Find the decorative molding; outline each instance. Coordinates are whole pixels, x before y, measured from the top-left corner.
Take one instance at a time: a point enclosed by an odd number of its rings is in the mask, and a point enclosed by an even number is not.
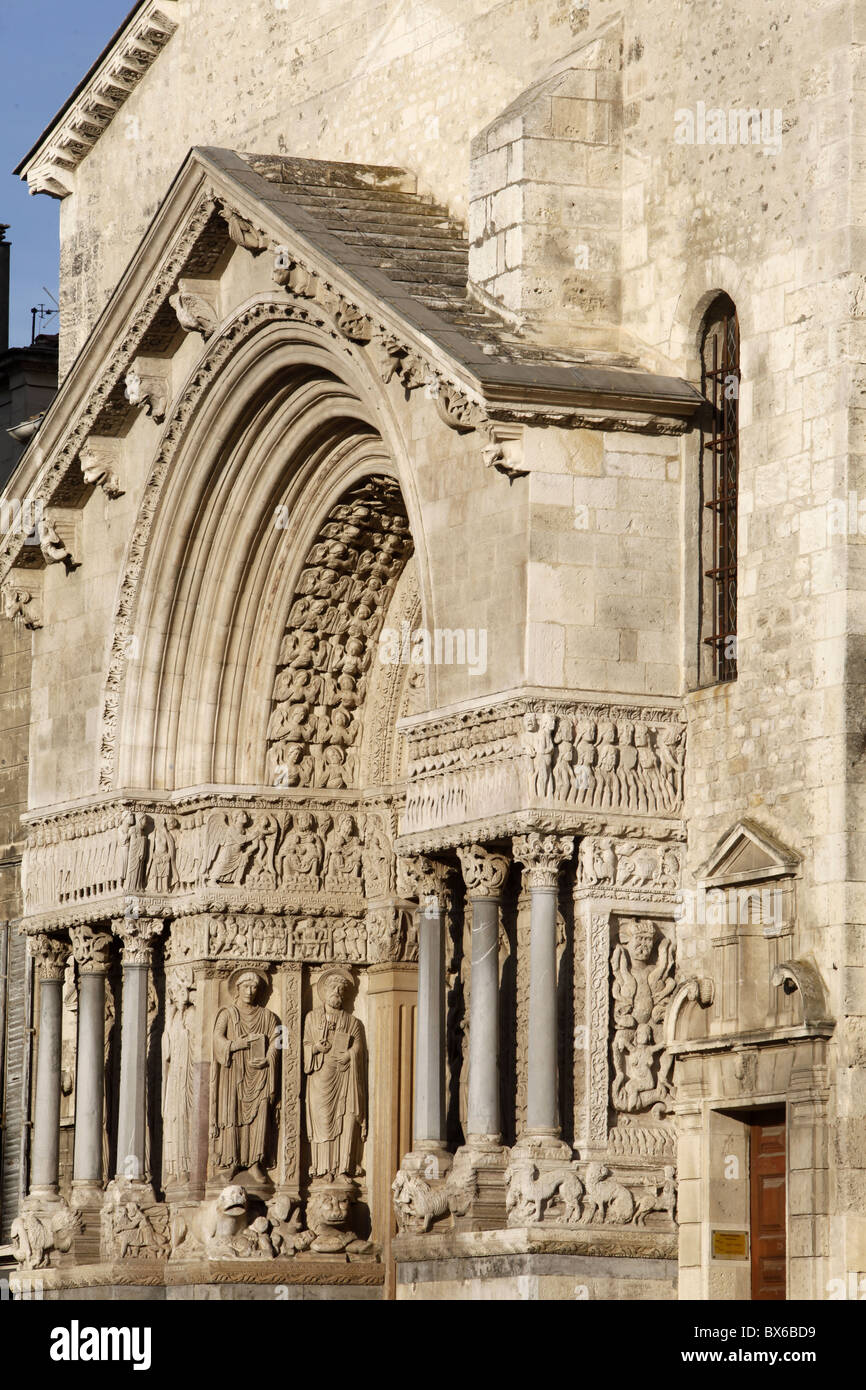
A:
[[[65,109],[54,121],[17,171],[27,181],[31,194],[45,193],[63,199],[73,190],[71,176],[101,136],[176,31],[179,6],[174,0],[150,0],[129,21],[115,43]]]

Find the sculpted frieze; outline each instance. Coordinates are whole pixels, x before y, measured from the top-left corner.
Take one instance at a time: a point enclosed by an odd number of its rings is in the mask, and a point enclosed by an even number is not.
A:
[[[555,703],[531,699],[515,699],[494,707],[414,724],[405,731],[409,743],[407,800],[400,833],[407,836],[429,828],[485,818],[494,806],[500,812],[543,804],[552,808],[572,808],[577,816],[591,812],[638,816],[669,817],[681,813],[685,728],[676,711],[669,709]]]
[[[36,917],[119,897],[157,912],[187,913],[207,910],[261,913],[308,912],[315,917],[338,911],[361,913],[364,899],[387,897],[393,888],[394,862],[384,818],[380,815],[365,816],[350,809],[268,809],[253,807],[137,808],[117,805],[97,808],[83,815],[50,818],[30,825],[24,872],[26,916]],[[126,910],[112,905],[109,916]]]
[[[577,888],[588,896],[648,900],[674,900],[680,885],[682,850],[678,844],[657,844],[647,840],[631,840],[617,837],[587,836],[580,841]]]

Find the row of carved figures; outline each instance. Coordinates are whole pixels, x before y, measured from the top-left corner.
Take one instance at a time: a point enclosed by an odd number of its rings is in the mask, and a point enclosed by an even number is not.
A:
[[[291,812],[234,809],[192,813],[184,816],[126,811],[117,827],[108,821],[87,838],[63,841],[56,826],[34,826],[28,848],[25,891],[29,912],[113,893],[167,892],[209,886],[248,887],[263,891],[287,888],[379,896],[389,893],[394,874],[389,835],[381,817],[366,815],[362,840],[354,814],[303,810]]]
[[[635,812],[662,813],[672,811],[681,804],[685,737],[685,725],[675,721],[654,726],[637,719],[577,719],[548,712],[525,714],[523,722],[523,747],[530,765],[531,789],[535,796],[603,809],[614,808]]]

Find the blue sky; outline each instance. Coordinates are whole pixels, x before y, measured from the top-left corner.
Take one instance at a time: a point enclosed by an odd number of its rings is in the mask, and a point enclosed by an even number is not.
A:
[[[11,224],[6,238],[12,243],[12,269],[10,343],[15,346],[30,344],[31,306],[50,302],[43,285],[57,298],[59,203],[46,195],[30,196],[26,185],[11,173],[85,74],[132,7],[133,0],[18,0],[0,0],[0,222]],[[46,325],[46,331],[56,331],[56,318]]]

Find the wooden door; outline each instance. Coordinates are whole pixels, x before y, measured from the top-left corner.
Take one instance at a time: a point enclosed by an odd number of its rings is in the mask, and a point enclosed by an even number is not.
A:
[[[751,1285],[751,1298],[758,1301],[786,1300],[786,1116],[784,1106],[770,1111],[756,1113],[750,1123]]]

